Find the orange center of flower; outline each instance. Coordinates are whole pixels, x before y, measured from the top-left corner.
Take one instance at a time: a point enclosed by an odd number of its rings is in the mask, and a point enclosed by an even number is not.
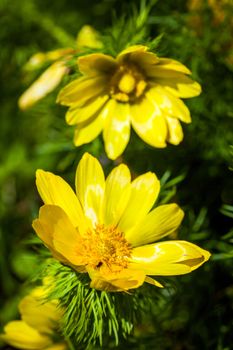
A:
[[[88,230],[82,240],[83,255],[87,265],[92,268],[97,269],[101,269],[102,272],[119,272],[128,266],[127,259],[131,254],[131,246],[126,240],[123,233],[119,231],[117,227],[111,226],[106,227],[103,225],[97,224],[94,230]]]
[[[125,102],[134,101],[142,95],[147,85],[145,78],[141,70],[135,65],[131,63],[131,64],[124,65],[120,65],[112,77],[110,81],[110,95],[115,99],[120,102]]]

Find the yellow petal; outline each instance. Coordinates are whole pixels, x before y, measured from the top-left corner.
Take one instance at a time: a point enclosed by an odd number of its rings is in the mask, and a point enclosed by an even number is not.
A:
[[[105,121],[106,116],[105,109],[102,109],[98,116],[85,123],[79,124],[78,125],[75,131],[74,138],[74,142],[75,146],[80,146],[84,144],[88,143],[94,140],[100,134],[103,129]]]
[[[72,48],[61,48],[63,49],[58,49],[46,52],[46,56],[47,60],[54,61],[69,55],[75,53],[75,50]]]
[[[140,287],[144,282],[146,277],[144,272],[140,271],[136,271],[125,269],[120,272],[113,274],[115,273],[110,273],[106,276],[102,276],[98,271],[88,271],[91,279],[92,280],[90,285],[91,287],[99,290],[103,290],[111,292],[112,291],[126,291],[130,289],[134,289]]]
[[[18,103],[20,108],[24,110],[30,107],[35,103],[41,99],[56,88],[61,81],[63,77],[67,72],[67,68],[64,62],[58,62],[53,63],[22,95],[19,99]]]
[[[183,133],[182,128],[180,124],[179,120],[167,116],[166,119],[168,130],[167,141],[172,144],[177,145],[183,140]]]
[[[157,198],[160,188],[160,184],[155,174],[149,172],[138,177],[132,182],[131,189],[131,193],[129,201],[123,214],[118,225],[120,229],[124,232],[127,240],[127,230],[129,230],[144,218],[151,208],[155,202]]]
[[[105,186],[105,179],[103,171],[101,166],[98,160],[87,153],[85,153],[78,165],[76,172],[76,181],[75,179],[76,187],[76,191],[84,210],[86,216],[90,221],[93,226],[98,223],[103,223],[102,216],[102,206],[104,194]]]
[[[181,76],[185,77],[183,70],[187,74],[191,74],[191,72],[184,66],[180,64],[180,66],[178,65],[175,67],[179,69],[180,70],[175,70],[171,68],[173,67],[174,69],[175,65],[169,64],[160,64],[160,59],[159,61],[156,65],[148,66],[147,65],[146,73],[147,77],[155,80],[160,78],[165,79],[180,79]]]
[[[54,205],[45,205],[40,208],[40,214],[39,219],[33,221],[33,227],[37,234],[51,251],[55,259],[57,259],[62,262],[66,263],[72,261],[69,260],[71,253],[67,258],[58,250],[54,244],[55,236],[54,236],[57,231],[60,233],[63,229],[63,235],[66,237],[68,235],[71,241],[71,237],[76,244],[77,247],[79,236],[77,232],[66,214],[61,208]],[[66,246],[64,246],[65,252],[68,250]],[[72,255],[75,255],[74,251]],[[66,235],[64,235],[65,231]]]
[[[51,230],[51,226],[49,222],[40,220],[42,219],[37,219],[33,221],[32,226],[38,236],[44,243],[51,252],[54,258],[62,262],[66,263],[68,261],[62,255],[55,250],[53,243],[53,231]],[[41,210],[43,207],[40,210],[40,218],[41,216]]]
[[[86,47],[93,48],[100,48],[103,46],[101,42],[98,38],[98,33],[92,26],[88,25],[84,25],[80,30],[77,36],[77,41],[76,39],[77,47],[80,48]]]
[[[106,180],[106,185],[104,197],[103,211],[104,219],[104,224],[109,225],[117,225],[128,202],[130,194],[131,186],[130,184],[131,178],[130,172],[127,166],[122,164],[113,169],[109,175]]]
[[[148,276],[146,276],[145,281],[146,282],[150,284],[160,288],[164,288],[162,284],[161,284],[157,281],[154,279]]]
[[[155,86],[149,90],[147,94],[151,101],[152,101],[156,104],[157,103],[159,107],[163,112],[165,116],[168,116],[177,118],[186,123],[190,123],[191,121],[190,112],[186,105],[185,106],[184,102],[167,91],[163,87],[157,86]]]
[[[169,76],[171,77],[164,78],[160,77],[152,79],[155,83],[165,88],[166,88],[167,91],[171,92],[174,96],[184,98],[189,98],[197,96],[201,93],[201,86],[195,81],[185,75],[181,73],[177,73],[175,77]]]
[[[159,58],[158,62],[156,67],[153,68],[156,68],[166,70],[170,70],[175,71],[186,74],[191,74],[191,71],[184,65],[180,62],[173,59],[165,58]]]
[[[73,107],[69,108],[68,112],[66,114],[66,122],[70,125],[74,125],[80,123],[86,122],[87,121],[98,113],[103,107],[105,103],[109,98],[109,96],[107,95],[103,95],[96,97],[92,100],[87,102],[84,106],[80,107],[76,107],[75,104]]]
[[[12,346],[20,349],[27,350],[38,350],[47,348],[52,343],[49,337],[42,335],[35,329],[31,327],[22,321],[12,321],[7,324],[4,328],[5,334],[0,335],[0,339]]]
[[[37,170],[36,175],[36,183],[38,191],[41,197],[45,204],[50,204],[58,206],[62,208],[69,217],[74,227],[80,227],[78,228],[86,227],[85,219],[82,208],[78,199],[74,192],[68,184],[59,176],[57,176],[49,172],[46,172],[42,170]]]
[[[42,333],[48,334],[53,333],[54,328],[58,327],[58,321],[62,318],[62,313],[58,309],[56,303],[50,302],[45,302],[38,298],[32,295],[28,295],[22,299],[19,305],[19,310],[21,314],[23,321],[33,328],[37,330]]]
[[[130,109],[131,115],[132,125],[135,131],[139,136],[141,138],[147,143],[152,146],[161,148],[166,147],[167,126],[164,118],[160,110],[160,106],[150,100],[146,96],[138,103],[133,104]]]
[[[126,147],[128,143],[130,136],[130,113],[129,104],[125,103],[118,103],[116,100],[112,99],[104,108],[107,114],[106,121],[103,132],[103,137],[105,145],[105,149],[107,154],[110,159],[115,159],[122,154]]]
[[[127,48],[120,52],[118,56],[117,55],[117,60],[120,64],[121,63],[125,61],[130,60],[131,54],[139,53],[141,52],[145,52],[149,49],[145,46],[141,45],[134,45]]]
[[[81,77],[73,81],[64,87],[60,92],[57,98],[57,102],[63,105],[71,106],[75,104],[75,107],[80,107],[89,100],[94,97],[102,94],[106,91],[108,82],[106,75],[97,76],[92,78],[85,78]]]
[[[41,208],[40,213],[40,221],[42,224],[44,229],[48,229],[48,231],[44,231],[43,234],[45,236],[50,236],[52,238],[52,242],[55,252],[59,253],[68,261],[75,265],[83,265],[78,255],[80,242],[80,236],[78,232],[72,224],[69,219],[65,212],[59,207],[54,205],[46,205]]]
[[[54,50],[47,52],[39,52],[31,56],[27,63],[25,64],[24,68],[29,71],[34,70],[39,68],[45,63],[49,61],[55,61],[61,58],[63,58],[69,54],[73,53],[74,50],[71,48],[64,48],[60,49]]]
[[[209,259],[210,253],[191,243],[184,241],[168,241],[149,245],[141,246],[143,247],[134,248],[132,253],[130,266],[129,267],[136,270],[141,270],[147,274],[152,275],[180,275],[188,273],[194,270],[200,266]]]
[[[161,239],[177,230],[184,216],[184,214],[177,204],[168,204],[159,206],[150,212],[144,219],[144,220],[127,233],[127,238],[133,246],[138,246],[154,242]]]
[[[143,51],[135,51],[130,53],[130,55],[126,56],[128,60],[131,63],[133,63],[140,67],[143,71],[143,72],[147,72],[147,70],[149,70],[154,67],[154,65],[158,63],[159,62],[159,58],[155,54],[151,52],[147,52],[142,50]]]
[[[104,75],[113,73],[113,71],[117,68],[117,64],[115,59],[111,56],[100,53],[93,53],[93,54],[82,56],[78,58],[78,66],[81,73],[87,76],[95,76],[99,75],[104,74]]]

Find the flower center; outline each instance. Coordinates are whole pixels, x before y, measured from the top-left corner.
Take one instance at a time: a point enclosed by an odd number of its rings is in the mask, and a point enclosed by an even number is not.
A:
[[[135,65],[131,63],[132,64],[122,65],[116,70],[110,81],[110,95],[116,100],[121,102],[125,102],[134,101],[142,95],[147,85],[145,78],[141,70]]]
[[[106,227],[103,225],[97,224],[94,230],[88,230],[85,235],[82,239],[83,255],[87,265],[95,269],[99,269],[111,272],[119,272],[127,267],[127,259],[131,254],[131,246],[126,240],[123,233],[119,231],[117,227],[110,226]]]

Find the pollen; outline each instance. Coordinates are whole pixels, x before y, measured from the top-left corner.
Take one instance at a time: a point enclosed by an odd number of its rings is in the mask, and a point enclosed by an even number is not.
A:
[[[112,77],[110,81],[110,95],[116,100],[120,102],[133,102],[137,99],[142,96],[147,85],[144,74],[141,69],[134,64],[130,63],[132,64],[123,65],[118,68]]]
[[[119,272],[128,266],[128,259],[131,255],[131,246],[125,238],[123,233],[115,226],[106,226],[99,224],[93,229],[88,230],[83,238],[82,245],[86,263],[89,267],[106,272]]]
[[[127,93],[131,93],[134,90],[136,85],[136,81],[134,77],[130,74],[127,73],[123,75],[118,84],[119,89],[124,93],[129,94]]]

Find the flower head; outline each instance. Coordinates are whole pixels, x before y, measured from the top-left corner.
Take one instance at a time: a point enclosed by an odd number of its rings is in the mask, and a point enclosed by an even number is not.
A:
[[[209,259],[210,253],[191,243],[177,240],[153,243],[177,230],[183,217],[183,211],[175,204],[162,205],[152,210],[160,189],[160,184],[155,174],[149,172],[138,177],[132,181],[128,167],[122,164],[114,168],[105,180],[104,174],[101,166],[97,159],[86,153],[82,158],[77,168],[76,175],[76,194],[62,178],[51,173],[41,170],[37,170],[37,188],[45,204],[41,207],[38,219],[34,220],[33,227],[38,235],[50,250],[55,258],[81,272],[87,272],[91,279],[91,287],[102,290],[113,291],[125,291],[132,288],[137,288],[145,282],[161,287],[160,283],[154,280],[150,276],[186,274],[197,268]]]
[[[147,47],[138,45],[130,47],[122,52],[115,58],[99,53],[83,56],[78,59],[78,67],[83,76],[71,82],[60,91],[57,102],[70,107],[65,117],[68,124],[77,126],[75,131],[74,142],[76,146],[91,142],[103,129],[103,136],[108,157],[115,160],[124,150],[130,138],[130,123],[140,138],[151,146],[161,148],[166,147],[167,142],[177,145],[181,142],[183,135],[180,121],[187,123],[191,122],[190,112],[181,99],[199,95],[201,91],[200,85],[187,76],[192,73],[188,68],[179,62],[168,58],[159,58],[153,53],[147,51]]]
[[[38,101],[54,90],[60,83],[62,79],[69,71],[67,65],[67,61],[79,50],[85,47],[89,47],[93,48],[100,47],[101,43],[97,38],[97,32],[91,27],[85,24],[81,29],[77,36],[76,45],[77,49],[71,48],[64,48],[51,51],[45,53],[41,52],[35,54],[30,58],[25,67],[25,69],[29,71],[37,69],[47,63],[50,63],[49,67],[42,73],[39,77],[21,96],[18,101],[19,107],[23,110],[28,108],[35,104]]]
[[[61,310],[58,310],[56,301],[48,302],[42,302],[42,298],[46,295],[44,286],[35,288],[30,294],[23,298],[19,304],[19,311],[21,316],[21,320],[13,321],[9,322],[4,328],[4,334],[0,334],[0,339],[12,346],[19,349],[38,350],[67,350],[67,345],[62,340],[58,340],[57,333],[59,326],[59,322],[62,316]]]

